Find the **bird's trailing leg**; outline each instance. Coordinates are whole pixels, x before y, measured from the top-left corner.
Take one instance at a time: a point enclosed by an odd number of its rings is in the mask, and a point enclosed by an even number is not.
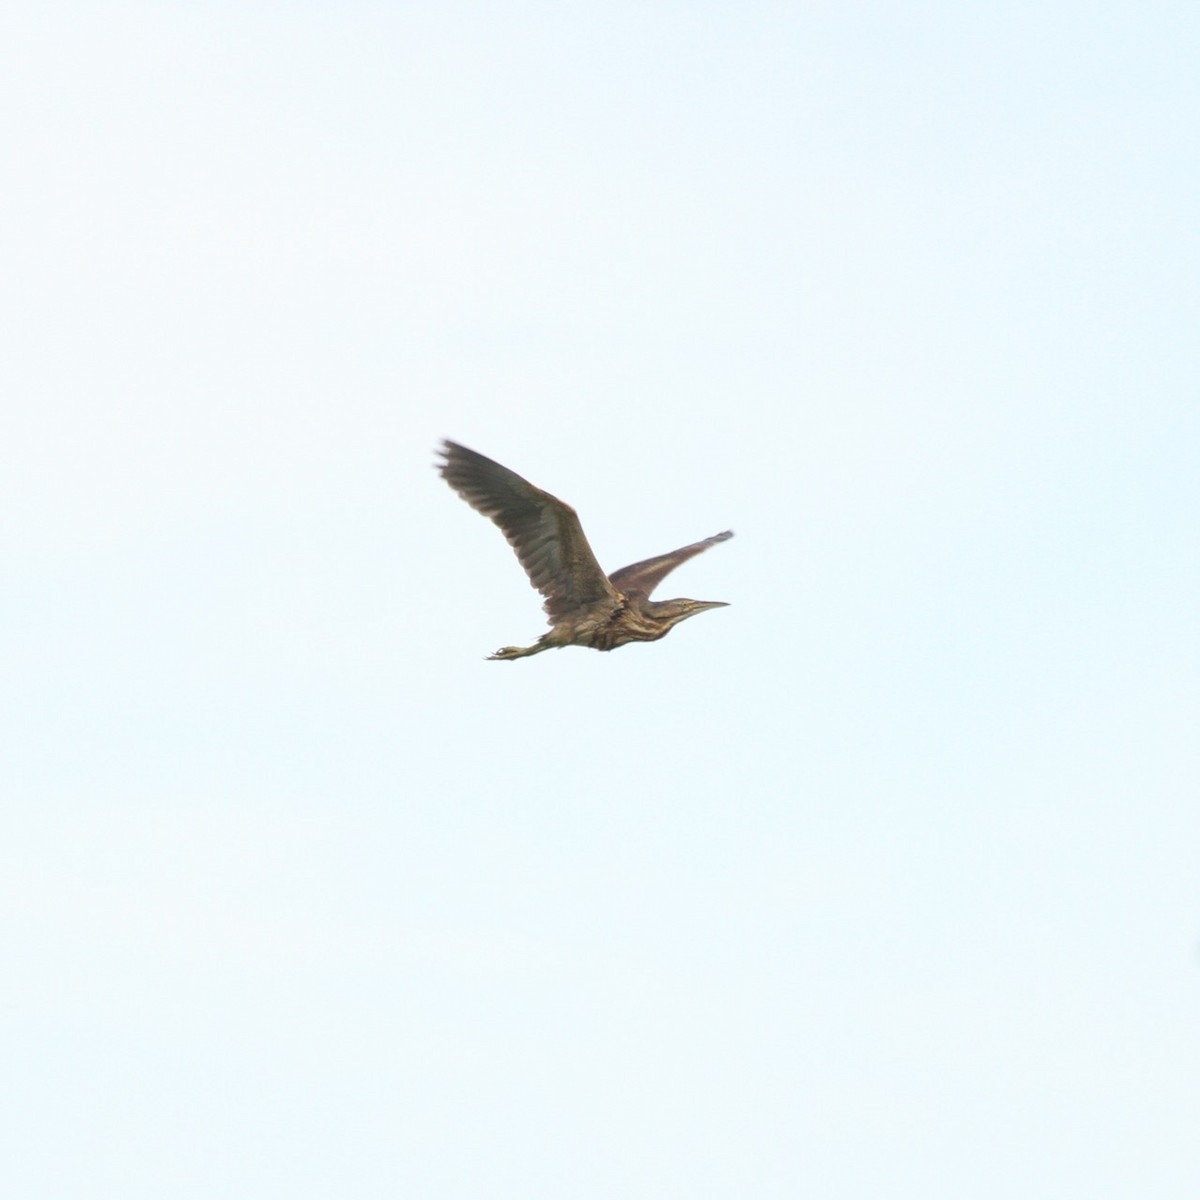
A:
[[[488,661],[511,660],[536,654],[555,647],[561,644],[551,639],[551,635],[545,635],[533,645],[528,647],[504,647],[488,657]]]

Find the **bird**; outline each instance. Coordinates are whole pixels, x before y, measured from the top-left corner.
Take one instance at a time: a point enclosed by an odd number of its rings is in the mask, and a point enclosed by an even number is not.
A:
[[[681,622],[701,612],[727,606],[725,602],[687,599],[651,600],[651,594],[672,569],[734,535],[728,530],[662,555],[626,566],[607,576],[598,564],[574,509],[497,462],[446,438],[440,446],[439,474],[460,497],[501,529],[535,588],[541,593],[551,629],[529,647],[504,647],[487,658],[506,662],[571,645],[609,651],[632,642],[659,640]]]

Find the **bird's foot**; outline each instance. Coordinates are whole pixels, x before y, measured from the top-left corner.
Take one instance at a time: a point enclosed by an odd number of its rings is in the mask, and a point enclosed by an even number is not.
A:
[[[513,660],[536,652],[534,648],[509,647],[505,647],[488,656],[488,661]]]

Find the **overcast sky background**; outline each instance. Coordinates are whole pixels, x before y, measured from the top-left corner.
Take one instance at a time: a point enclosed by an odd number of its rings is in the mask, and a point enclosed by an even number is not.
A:
[[[1200,1195],[1200,557],[1200,10],[1193,4],[748,3],[15,4],[1,18],[0,813],[0,1191],[31,1198],[605,1197],[1187,1198]],[[573,504],[609,570],[731,527],[738,536],[683,567],[662,592],[732,602],[650,645],[491,664],[484,655],[542,632],[540,604],[498,532],[450,493],[431,468],[442,435],[482,450]]]

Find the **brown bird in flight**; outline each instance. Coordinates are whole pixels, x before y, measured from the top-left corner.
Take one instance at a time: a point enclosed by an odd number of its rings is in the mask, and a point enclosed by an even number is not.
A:
[[[543,595],[551,629],[530,647],[506,647],[489,656],[492,660],[511,660],[572,644],[607,651],[634,641],[657,641],[681,620],[726,603],[685,599],[654,601],[649,596],[666,575],[684,562],[734,535],[729,530],[663,555],[623,567],[609,576],[602,571],[589,545],[574,509],[496,462],[447,439],[440,450],[445,459],[438,467],[443,478],[466,502],[497,525],[515,551],[533,586]]]

